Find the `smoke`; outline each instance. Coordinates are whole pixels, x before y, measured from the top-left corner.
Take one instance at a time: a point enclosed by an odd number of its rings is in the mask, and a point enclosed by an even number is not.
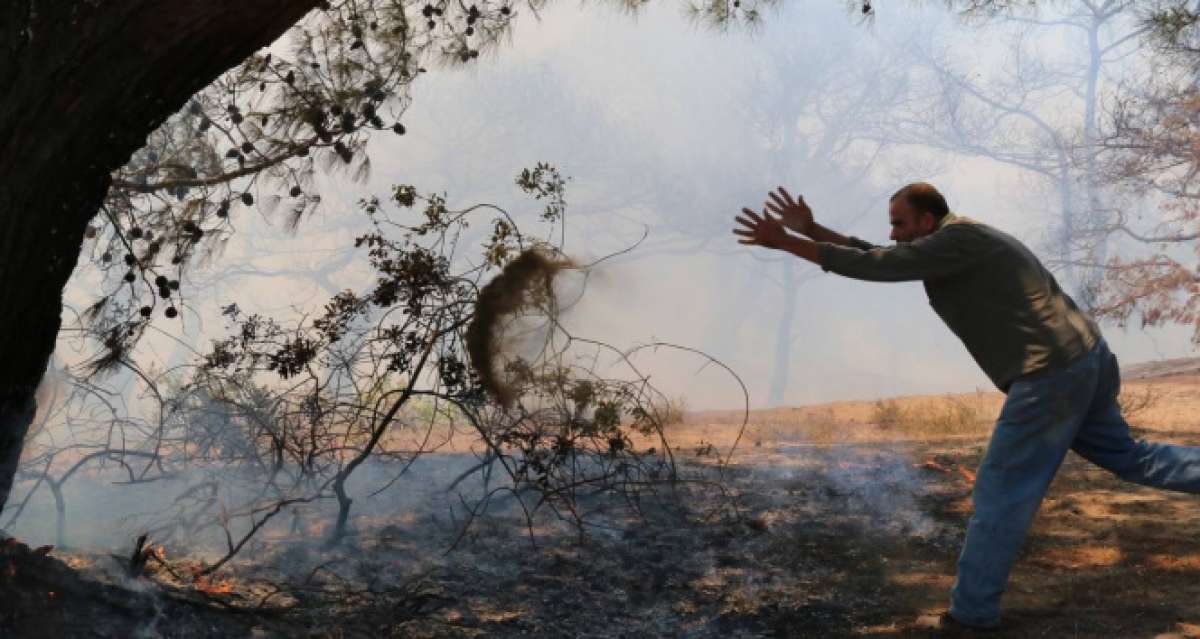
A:
[[[874,521],[885,527],[894,528],[897,533],[920,537],[929,535],[935,528],[933,521],[921,508],[916,498],[924,488],[914,471],[912,458],[904,455],[892,455],[876,452],[869,453],[869,460],[864,461],[864,455],[836,448],[835,461],[831,460],[827,477],[831,485],[848,497],[850,502],[863,511],[870,514]]]
[[[891,450],[843,445],[823,445],[799,444],[779,447],[783,459],[754,467],[754,476],[780,483],[787,488],[785,500],[789,502],[799,501],[802,510],[814,517],[825,517],[832,513],[862,519],[872,533],[907,538],[927,538],[943,531],[921,504],[921,497],[931,490],[914,467],[915,457],[905,449]]]
[[[222,551],[226,540],[220,528],[211,525],[190,527],[186,517],[197,515],[196,503],[186,500],[197,496],[197,487],[206,487],[201,496],[217,508],[222,503],[231,511],[237,504],[252,503],[262,486],[249,477],[240,477],[233,469],[211,467],[146,483],[129,483],[124,470],[112,467],[80,472],[63,485],[65,546],[109,551],[118,556],[127,556],[137,535],[151,530],[151,543],[168,543],[168,550],[208,555]],[[447,511],[448,503],[477,498],[482,489],[470,482],[459,483],[452,495],[445,492],[454,480],[479,464],[474,454],[430,452],[409,464],[374,460],[363,465],[347,482],[347,491],[354,500],[353,520],[368,521],[377,516],[405,513],[415,516]],[[318,545],[325,540],[321,534],[336,516],[336,505],[331,498],[291,507],[262,532],[273,539],[299,536]],[[32,545],[56,544],[57,513],[51,492],[43,486],[34,494],[10,533]],[[22,481],[18,498],[35,483]],[[242,528],[234,521],[235,534]]]

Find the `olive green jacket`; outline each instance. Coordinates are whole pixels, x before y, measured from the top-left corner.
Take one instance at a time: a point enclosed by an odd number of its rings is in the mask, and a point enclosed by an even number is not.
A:
[[[819,256],[822,269],[852,278],[880,282],[922,280],[931,306],[958,337],[995,385],[1006,392],[1016,377],[1065,366],[1087,353],[1100,339],[1100,330],[1059,286],[1054,277],[1028,248],[1011,236],[989,226],[952,213],[944,218],[935,232],[912,242],[880,247],[853,237],[849,247],[819,242]]]

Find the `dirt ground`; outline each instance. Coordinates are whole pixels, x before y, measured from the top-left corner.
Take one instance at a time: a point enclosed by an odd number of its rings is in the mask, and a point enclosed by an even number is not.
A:
[[[756,412],[722,476],[714,469],[715,457],[737,438],[734,414],[694,414],[671,430],[685,469],[723,479],[720,490],[705,484],[684,484],[640,505],[644,520],[615,515],[582,539],[570,528],[543,520],[531,529],[512,507],[480,520],[452,552],[453,528],[434,511],[360,519],[356,536],[343,548],[322,552],[309,544],[280,542],[227,572],[228,591],[197,596],[159,571],[157,605],[141,595],[119,603],[126,582],[104,584],[102,597],[76,584],[75,600],[93,603],[64,606],[59,582],[75,578],[55,557],[92,575],[104,558],[51,551],[47,558],[10,544],[0,556],[0,631],[0,636],[329,637],[941,637],[974,636],[938,627],[937,616],[944,611],[970,506],[970,476],[986,446],[986,426],[961,429],[952,437],[881,429],[869,420],[880,413],[875,402]],[[1197,497],[1130,486],[1070,454],[1051,489],[1005,594],[1005,626],[992,637],[1200,638],[1200,513]],[[1163,441],[1200,445],[1200,376],[1176,376],[1127,383],[1134,399],[1151,386],[1153,398],[1135,410],[1140,434]],[[271,594],[282,565],[311,570],[313,590]],[[80,622],[75,615],[103,615],[104,606],[119,611],[121,623]],[[999,396],[972,394],[983,420]],[[37,634],[38,618],[58,621],[55,634]],[[311,603],[339,588],[341,603]],[[824,418],[819,430],[795,412]],[[906,398],[914,407],[947,398]]]
[[[454,573],[471,566],[482,573],[440,585],[447,605],[433,616],[452,623],[433,632],[428,619],[407,626],[408,636],[444,636],[707,637],[949,637],[963,634],[938,628],[970,506],[969,485],[954,465],[974,467],[984,448],[978,444],[947,446],[916,444],[888,447],[841,446],[764,450],[740,458],[729,481],[740,494],[744,521],[680,526],[661,521],[611,539],[598,538],[581,547],[561,538],[534,552],[509,535],[481,536],[456,556]],[[1072,455],[1055,483],[1012,578],[1004,629],[990,637],[1200,637],[1200,513],[1194,497],[1127,486]],[[929,459],[952,473],[922,466]],[[1174,439],[1199,444],[1197,437]]]

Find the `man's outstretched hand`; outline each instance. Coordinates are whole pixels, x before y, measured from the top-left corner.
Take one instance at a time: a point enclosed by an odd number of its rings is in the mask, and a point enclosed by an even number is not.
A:
[[[747,208],[742,208],[742,215],[736,216],[736,220],[741,226],[733,230],[740,244],[757,245],[786,251],[815,264],[821,265],[821,251],[818,241],[830,241],[848,246],[849,240],[815,224],[811,210],[804,202],[802,197],[794,199],[783,187],[779,187],[777,192],[770,192],[771,201],[767,202],[760,215]],[[787,228],[793,230],[807,238],[789,234]],[[777,213],[779,217],[772,216],[771,211]],[[815,233],[822,237],[812,237]]]
[[[742,215],[736,216],[736,221],[741,224],[741,228],[735,228],[732,232],[742,238],[737,241],[741,244],[757,245],[775,249],[784,249],[790,238],[781,221],[775,218],[764,208],[761,216],[747,208],[742,208]]]
[[[777,190],[769,193],[769,199],[764,203],[770,210],[779,215],[781,223],[787,228],[802,235],[811,236],[814,224],[813,212],[804,201],[802,196],[797,196],[794,200],[784,187],[780,186]]]

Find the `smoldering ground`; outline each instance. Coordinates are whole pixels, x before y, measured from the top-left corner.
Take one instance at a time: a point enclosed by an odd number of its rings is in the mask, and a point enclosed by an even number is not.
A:
[[[109,629],[145,628],[148,636],[221,636],[183,630],[206,626],[261,636],[342,636],[473,637],[477,636],[926,637],[932,632],[923,620],[943,606],[969,508],[969,485],[962,476],[922,467],[923,460],[974,467],[983,451],[983,442],[822,446],[770,439],[743,448],[723,470],[724,491],[703,491],[688,481],[645,502],[636,517],[621,508],[585,539],[550,515],[529,526],[515,501],[499,502],[461,539],[456,539],[442,486],[475,458],[429,457],[377,497],[363,495],[370,482],[355,483],[356,504],[364,505],[345,544],[326,549],[317,535],[290,535],[286,525],[220,573],[230,591],[201,595],[217,602],[178,604],[182,593],[161,570],[140,579],[156,580],[166,624],[149,604],[96,610],[93,636],[130,636]],[[1195,586],[1188,565],[1200,549],[1185,532],[1198,518],[1187,496],[1133,489],[1071,456],[1061,471],[1012,581],[1008,637],[1071,632],[1083,637],[1136,636],[1148,628],[1171,633],[1194,615]],[[90,573],[103,563],[111,574],[120,564],[107,554],[54,550],[40,559],[53,565],[57,557]],[[686,477],[715,472],[713,455],[680,451]],[[300,601],[305,623],[271,612],[274,605]],[[277,592],[271,588],[284,575],[300,575],[307,588]],[[369,479],[389,481],[394,468],[371,466]],[[211,619],[200,613],[230,606],[244,611]],[[18,563],[45,575],[58,574],[31,558]],[[95,500],[116,487],[100,483],[87,489]],[[181,571],[191,559],[166,556]],[[1137,599],[1110,596],[1134,588]],[[112,546],[126,556],[129,542]],[[116,623],[133,615],[137,625]],[[312,512],[310,522],[330,515]]]

